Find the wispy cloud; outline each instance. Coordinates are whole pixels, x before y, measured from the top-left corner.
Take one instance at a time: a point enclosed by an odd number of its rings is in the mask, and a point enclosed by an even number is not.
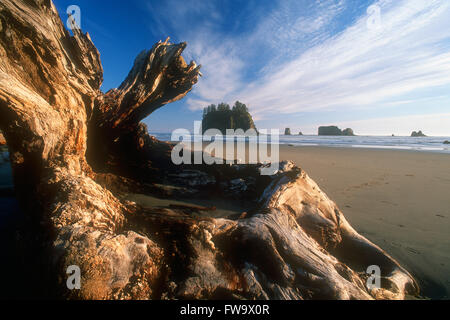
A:
[[[342,33],[310,49],[295,59],[282,66],[278,72],[266,75],[263,79],[242,90],[239,95],[256,107],[254,113],[268,115],[273,112],[293,113],[299,111],[311,111],[329,108],[353,108],[378,102],[417,90],[450,84],[450,54],[448,48],[450,34],[449,13],[449,3],[445,1],[408,1],[398,5],[386,4],[381,7],[381,29],[370,31],[367,27],[367,18],[363,17]]]
[[[161,32],[170,33],[177,40],[189,41],[187,55],[203,65],[203,77],[186,102],[192,110],[200,109],[210,103],[239,100],[246,102],[257,119],[268,119],[274,114],[287,114],[325,110],[339,110],[346,111],[380,105],[394,107],[403,101],[415,100],[421,91],[436,88],[450,88],[450,2],[446,0],[409,0],[397,1],[387,0],[358,2],[362,9],[357,16],[348,13],[352,4],[342,0],[276,2],[268,12],[257,10],[257,3],[249,1],[245,10],[255,13],[252,22],[254,26],[243,32],[224,32],[223,24],[228,24],[226,29],[235,30],[238,20],[228,20],[226,14],[215,1],[202,1],[195,4],[175,5],[174,0],[165,2],[170,20],[161,21],[165,14],[159,7],[153,25]],[[381,12],[380,28],[368,28],[368,17],[365,10],[372,4],[377,5]],[[407,96],[414,92],[414,99]]]
[[[162,39],[169,35],[175,41],[187,41],[189,45],[184,55],[187,59],[196,61],[202,64],[202,71],[203,77],[195,87],[193,94],[186,101],[191,110],[200,109],[209,104],[230,99],[232,95],[242,88],[241,76],[245,67],[240,55],[236,40],[233,35],[225,35],[220,27],[225,21],[216,1],[203,1],[187,0],[181,5],[179,1],[169,0],[157,5],[149,3],[147,7],[152,17],[150,28],[154,34],[159,34]],[[234,27],[229,23],[228,28]]]
[[[448,136],[448,130],[444,129],[450,127],[450,113],[440,113],[436,114],[426,114],[391,117],[384,117],[369,119],[350,121],[344,121],[333,123],[342,128],[351,128],[359,135],[386,135],[393,134],[403,136],[409,136],[413,131],[422,130],[425,134],[435,136]],[[316,122],[318,123],[311,124],[302,128],[303,132],[310,134],[317,134],[317,128],[322,125],[327,125],[327,123]]]
[[[343,0],[325,0],[323,1],[286,1],[280,2],[279,6],[262,19],[255,33],[249,37],[255,42],[260,42],[269,47],[275,54],[274,60],[278,63],[285,59],[293,58],[303,50],[321,42],[330,37],[335,29],[335,23],[334,19],[343,11],[347,3]],[[268,65],[274,65],[273,61],[269,61]]]

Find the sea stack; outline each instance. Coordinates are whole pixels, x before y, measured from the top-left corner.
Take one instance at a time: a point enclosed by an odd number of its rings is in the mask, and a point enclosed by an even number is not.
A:
[[[411,137],[426,137],[426,136],[423,132],[419,130],[418,132],[414,131],[412,132]]]
[[[350,128],[348,128],[344,130],[342,130],[336,126],[321,126],[320,128],[319,126],[318,135],[321,136],[353,136],[355,135],[352,129]]]
[[[290,128],[286,128],[285,131],[285,135],[291,135],[291,129]]]
[[[346,128],[348,129],[343,130],[342,134],[345,136],[355,136],[355,135],[352,129],[350,128]]]
[[[253,119],[246,105],[238,101],[237,100],[232,108],[227,104],[222,102],[217,106],[213,104],[204,109],[203,114],[202,127],[203,133],[210,129],[217,129],[221,131],[224,136],[228,129],[236,130],[241,129],[245,131],[253,129],[257,132]]]

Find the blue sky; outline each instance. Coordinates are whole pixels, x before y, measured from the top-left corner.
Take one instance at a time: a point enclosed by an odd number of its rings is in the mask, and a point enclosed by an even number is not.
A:
[[[115,1],[53,0],[64,21],[67,17],[66,8],[73,3],[81,8],[81,28],[89,33],[100,52],[104,69],[103,91],[119,86],[128,73],[137,54],[169,36],[173,42],[187,41],[188,46],[184,54],[186,60],[193,60],[202,65],[203,76],[190,94],[181,101],[165,106],[145,120],[152,132],[169,132],[177,128],[193,129],[193,120],[201,120],[203,107],[211,103],[242,101],[247,104],[259,129],[289,128],[308,134],[317,134],[317,126],[334,124],[343,127],[352,127],[357,134],[384,135],[408,135],[414,130],[422,130],[429,135],[450,136],[450,1],[446,0],[316,0],[246,0],[182,0],[147,1],[141,0]]]

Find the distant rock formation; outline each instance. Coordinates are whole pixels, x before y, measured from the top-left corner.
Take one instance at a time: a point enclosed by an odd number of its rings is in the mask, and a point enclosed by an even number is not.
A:
[[[229,105],[224,103],[220,103],[217,107],[213,104],[204,109],[202,125],[203,133],[210,129],[218,129],[225,135],[227,129],[234,129],[232,130],[241,129],[245,131],[252,129],[257,130],[254,124],[252,117],[249,112],[247,106],[237,101],[231,110]]]
[[[345,136],[355,136],[355,135],[352,129],[350,128],[346,128],[348,129],[343,130],[342,134]]]
[[[447,140],[442,143],[447,145],[450,144],[450,141]]]
[[[286,128],[285,131],[285,135],[291,135],[291,129],[290,128]]]
[[[320,126],[318,132],[319,136],[353,136],[355,135],[352,129],[350,128],[348,128],[344,130],[339,129],[337,126]]]
[[[299,136],[303,136],[303,133],[301,132],[299,132]]]
[[[426,137],[426,135],[421,131],[415,132],[417,131],[413,131],[411,135],[411,137]]]
[[[326,126],[328,127],[320,126],[318,130],[318,135],[321,136],[327,135],[332,136],[338,136],[342,135],[342,131],[336,126]]]

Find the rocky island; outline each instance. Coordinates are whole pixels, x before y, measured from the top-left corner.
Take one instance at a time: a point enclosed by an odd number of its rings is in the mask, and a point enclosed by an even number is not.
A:
[[[344,130],[339,129],[337,126],[320,126],[318,130],[318,135],[321,136],[353,136],[355,135],[352,129],[348,128]]]
[[[411,137],[426,137],[426,135],[421,131],[415,132],[417,131],[413,131],[411,135]]]
[[[0,19],[3,30],[0,40],[0,127],[5,134],[14,176],[16,196],[29,222],[24,230],[20,230],[24,261],[38,260],[39,276],[46,279],[41,296],[72,299],[399,299],[418,294],[418,286],[414,278],[388,254],[354,230],[340,209],[301,168],[288,161],[280,163],[278,172],[272,176],[260,176],[262,165],[173,165],[170,156],[173,146],[149,135],[142,120],[164,105],[183,98],[198,81],[201,67],[194,62],[187,64],[182,56],[186,43],[160,42],[138,55],[130,72],[119,88],[103,93],[100,89],[103,73],[100,55],[88,34],[74,27],[72,35],[66,30],[51,0],[1,0]],[[176,199],[244,199],[250,204],[238,214],[213,217],[214,207],[187,206],[173,203]],[[79,290],[69,290],[66,285],[68,266],[79,266],[83,283]],[[137,193],[165,199],[167,205],[149,206],[127,195]],[[373,264],[381,267],[381,286],[369,286],[367,270]],[[36,245],[27,252],[27,241]]]
[[[210,129],[217,129],[221,131],[224,136],[227,129],[234,129],[232,130],[242,129],[244,132],[250,129],[256,129],[255,125],[246,105],[238,101],[236,101],[232,109],[228,104],[220,103],[217,107],[213,104],[204,109],[202,124],[203,133]]]

